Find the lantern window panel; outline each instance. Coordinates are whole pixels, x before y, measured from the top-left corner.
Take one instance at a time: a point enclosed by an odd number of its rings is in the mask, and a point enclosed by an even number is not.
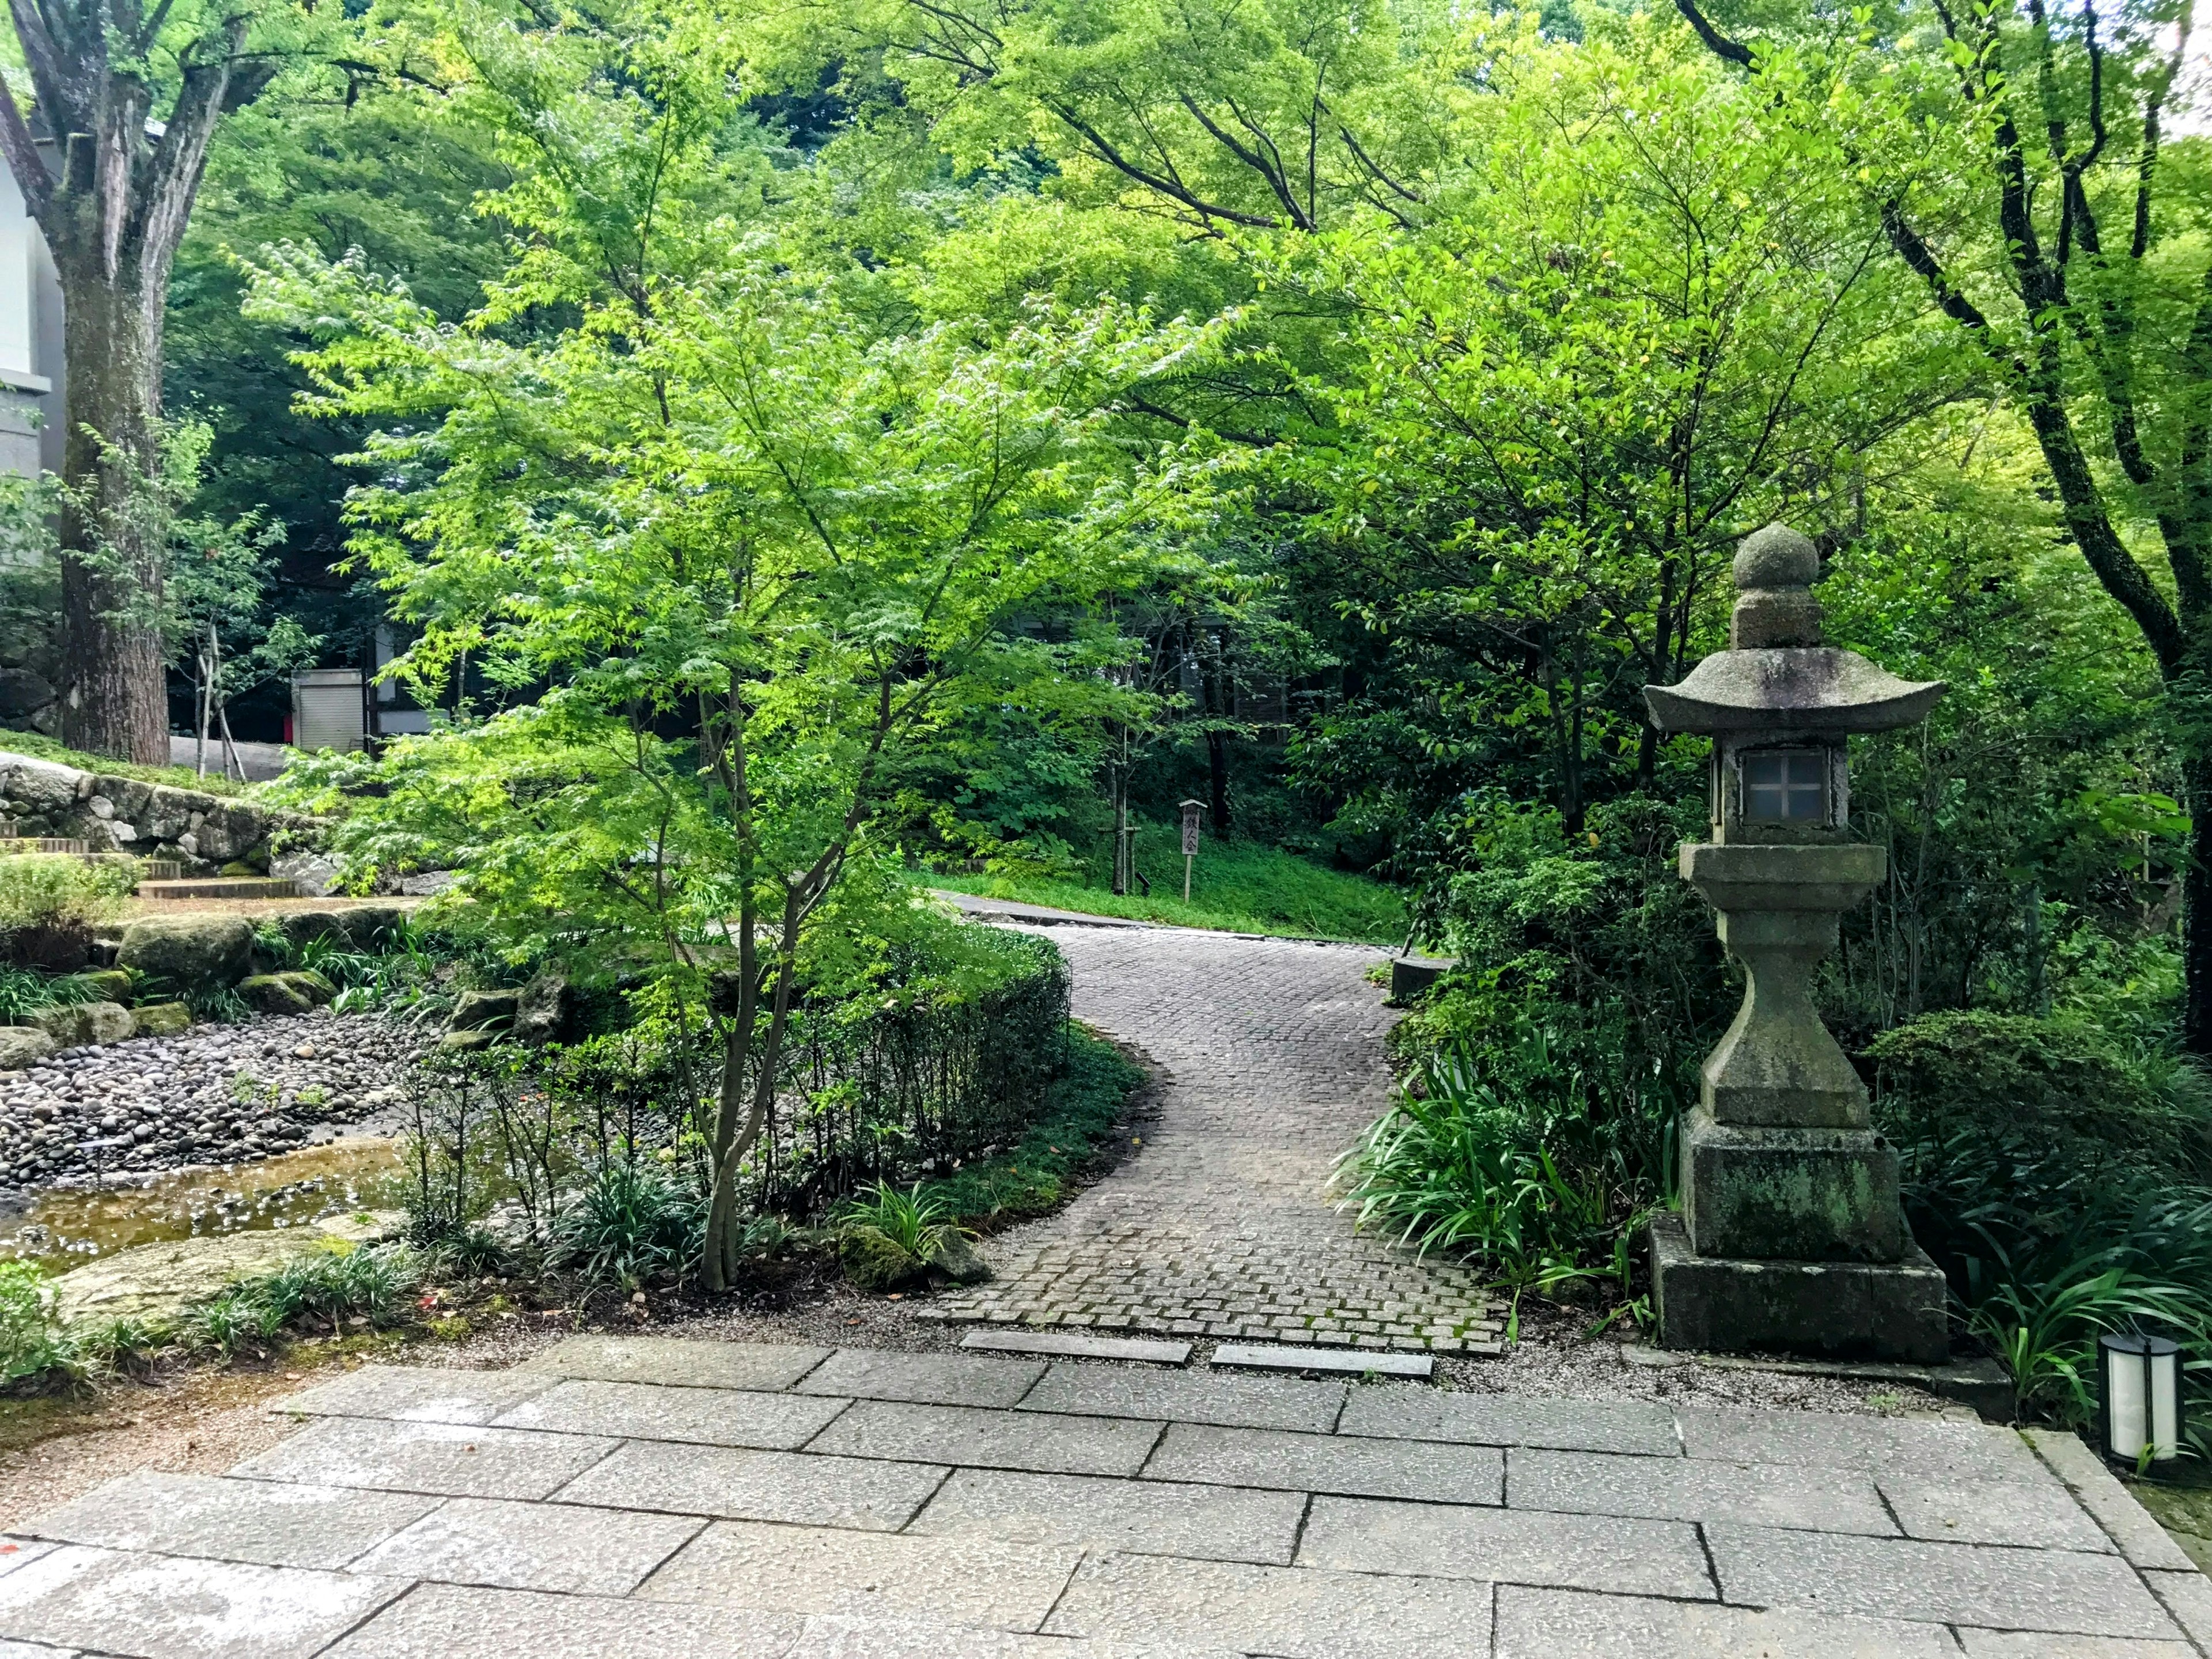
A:
[[[1742,756],[1743,816],[1747,822],[1814,823],[1828,818],[1828,757],[1825,750],[1759,750]]]

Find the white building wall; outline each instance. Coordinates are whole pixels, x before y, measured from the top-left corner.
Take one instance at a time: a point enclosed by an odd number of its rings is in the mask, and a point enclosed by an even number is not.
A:
[[[0,471],[60,471],[66,424],[63,385],[64,329],[59,282],[44,236],[30,216],[11,169],[0,166]]]

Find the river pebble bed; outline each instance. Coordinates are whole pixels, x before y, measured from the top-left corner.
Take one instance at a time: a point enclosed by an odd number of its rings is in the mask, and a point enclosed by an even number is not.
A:
[[[351,1127],[391,1118],[400,1103],[399,1079],[407,1066],[437,1034],[372,1016],[319,1012],[196,1027],[185,1035],[59,1051],[22,1073],[0,1073],[0,1191],[111,1182],[185,1165],[254,1158],[295,1148]]]

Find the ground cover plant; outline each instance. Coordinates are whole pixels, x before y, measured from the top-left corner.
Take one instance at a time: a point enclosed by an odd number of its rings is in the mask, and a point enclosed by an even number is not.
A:
[[[1079,864],[1071,876],[1015,872],[1004,874],[925,873],[915,878],[928,886],[1054,908],[1174,925],[1393,945],[1403,944],[1407,928],[1403,901],[1399,892],[1370,878],[1334,870],[1281,848],[1241,838],[1204,840],[1197,860],[1190,902],[1182,900],[1180,826],[1152,823],[1141,829],[1138,867],[1150,878],[1151,891],[1114,892],[1109,871]]]

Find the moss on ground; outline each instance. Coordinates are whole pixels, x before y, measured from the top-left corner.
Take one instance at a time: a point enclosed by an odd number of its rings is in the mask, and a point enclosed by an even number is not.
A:
[[[110,776],[120,776],[217,795],[238,795],[250,793],[251,787],[222,776],[219,770],[202,778],[190,767],[138,764],[76,750],[35,732],[0,731],[0,752],[19,754]],[[216,750],[216,765],[220,768],[220,749]]]

